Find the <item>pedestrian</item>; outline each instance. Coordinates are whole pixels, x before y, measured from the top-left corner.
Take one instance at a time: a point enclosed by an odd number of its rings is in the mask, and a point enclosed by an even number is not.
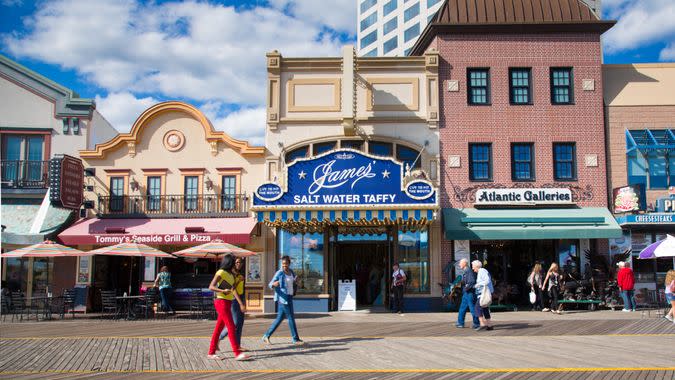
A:
[[[494,289],[490,273],[484,268],[482,268],[482,263],[478,260],[472,261],[472,268],[473,272],[477,273],[475,289],[476,289],[476,301],[474,306],[476,315],[478,316],[479,322],[479,326],[473,328],[478,331],[484,327],[489,331],[493,330],[489,306],[483,308],[480,304],[480,298],[486,288],[492,293],[494,293]]]
[[[548,294],[550,298],[550,308],[545,308],[541,310],[548,313],[549,309],[552,313],[561,314],[560,310],[558,310],[558,301],[560,289],[560,277],[559,268],[557,263],[552,263],[542,284],[540,288],[543,290],[547,287]]]
[[[675,323],[675,270],[672,269],[667,272],[665,280],[665,293],[667,301],[670,303],[671,307],[667,314],[666,313],[665,318]]]
[[[475,274],[468,264],[468,260],[464,258],[460,260],[459,265],[462,271],[462,297],[458,313],[458,318],[455,326],[458,328],[465,328],[465,316],[468,309],[472,316],[472,328],[475,329],[481,325],[475,309],[476,299],[475,287],[476,283],[476,278]]]
[[[304,341],[300,339],[298,334],[294,316],[293,300],[296,290],[296,282],[297,278],[294,272],[290,268],[291,260],[289,256],[283,256],[281,260],[282,268],[277,271],[268,285],[274,292],[274,299],[277,303],[277,316],[273,323],[263,336],[262,339],[265,344],[270,344],[270,338],[285,317],[288,319],[289,328],[291,333],[293,344],[298,345],[303,345]]]
[[[392,313],[396,312],[399,314],[403,314],[403,300],[405,288],[405,283],[407,279],[405,272],[399,267],[399,263],[394,263],[393,270],[391,288],[393,292]]]
[[[154,282],[154,287],[159,288],[159,292],[161,301],[161,309],[166,313],[173,315],[175,315],[175,312],[172,307],[170,301],[172,288],[171,285],[171,274],[167,266],[162,266],[159,273],[158,273]]]
[[[542,277],[541,273],[542,267],[540,263],[536,263],[532,269],[531,273],[528,277],[527,281],[530,286],[531,290],[535,294],[536,298],[532,308],[533,311],[539,311],[543,309],[542,288]]]
[[[233,255],[227,254],[222,258],[220,268],[215,274],[209,286],[210,290],[217,294],[214,304],[218,317],[211,339],[208,356],[209,359],[223,360],[215,354],[218,349],[219,338],[224,326],[228,331],[230,344],[236,360],[240,361],[251,359],[247,354],[242,353],[236,339],[236,331],[231,312],[231,305],[234,299],[238,298],[234,289],[236,281],[234,276],[231,271],[234,265]],[[243,303],[240,307],[245,311]]]
[[[241,339],[245,316],[245,309],[242,308],[239,302],[232,302],[231,308],[231,312],[236,332],[236,342],[242,352],[249,351],[241,346]],[[239,298],[243,303],[245,299],[244,292],[244,257],[236,257],[232,272],[235,278],[235,284],[234,288]],[[228,334],[228,330],[224,328],[220,335],[219,340],[223,340]]]
[[[634,292],[634,274],[631,268],[627,267],[625,261],[621,261],[616,264],[619,268],[617,275],[617,284],[619,287],[624,304],[622,311],[625,312],[634,312],[636,308],[636,302]]]

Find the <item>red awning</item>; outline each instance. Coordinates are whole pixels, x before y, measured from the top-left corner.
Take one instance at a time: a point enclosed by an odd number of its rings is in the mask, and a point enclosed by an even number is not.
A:
[[[219,239],[232,244],[246,244],[250,242],[250,235],[257,222],[254,218],[247,217],[245,218],[201,218],[167,219],[81,219],[58,235],[59,240],[65,245],[111,245],[126,241],[136,240],[136,242],[151,245],[199,245],[215,239]]]

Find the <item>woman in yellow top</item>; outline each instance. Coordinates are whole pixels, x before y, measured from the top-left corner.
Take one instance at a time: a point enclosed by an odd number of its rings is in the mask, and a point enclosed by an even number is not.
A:
[[[232,255],[227,254],[223,258],[219,269],[214,276],[208,288],[216,294],[216,298],[214,304],[218,317],[212,336],[209,349],[208,358],[220,360],[223,359],[215,354],[218,347],[219,337],[223,327],[227,327],[230,342],[232,350],[235,356],[235,360],[247,360],[251,358],[246,354],[241,352],[239,345],[236,339],[236,333],[231,311],[232,302],[235,300],[240,304],[243,311],[245,312],[245,308],[240,298],[234,289],[236,288],[236,281],[235,277],[231,271],[234,265],[234,259]]]
[[[241,347],[241,339],[243,328],[245,315],[241,307],[239,302],[232,302],[231,312],[236,331],[236,339],[241,351],[247,351],[247,349]],[[234,274],[236,283],[236,293],[242,301],[245,300],[244,293],[244,257],[236,257],[232,273]],[[221,332],[219,340],[223,340],[229,334],[226,328]]]

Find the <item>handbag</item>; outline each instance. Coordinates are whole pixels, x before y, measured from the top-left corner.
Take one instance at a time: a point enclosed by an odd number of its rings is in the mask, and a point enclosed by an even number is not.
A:
[[[484,285],[483,290],[480,297],[479,303],[482,308],[485,308],[490,306],[492,302],[492,296],[491,292],[487,286],[488,285]]]
[[[533,291],[532,290],[529,294],[529,299],[531,304],[535,304],[536,302],[536,293]]]

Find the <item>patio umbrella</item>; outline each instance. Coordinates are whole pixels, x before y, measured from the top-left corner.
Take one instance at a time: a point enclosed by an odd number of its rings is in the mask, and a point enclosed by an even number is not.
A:
[[[115,256],[126,257],[150,257],[171,258],[175,258],[175,256],[144,244],[133,241],[131,242],[125,242],[110,246],[103,247],[95,250],[89,251],[88,254],[95,255]],[[130,265],[129,290],[129,294],[131,294],[131,281],[133,265]]]
[[[641,251],[639,255],[639,259],[649,259],[663,257],[675,257],[675,236],[667,235],[666,239],[661,240],[654,243],[650,245]]]
[[[256,255],[257,253],[236,246],[228,243],[226,243],[219,239],[212,240],[213,241],[173,253],[178,256],[185,257],[206,258],[210,256],[215,258],[225,254],[230,254],[241,257]]]
[[[21,248],[8,252],[0,254],[0,258],[18,258],[41,257],[70,257],[85,256],[89,255],[88,253],[47,240],[44,242]]]

